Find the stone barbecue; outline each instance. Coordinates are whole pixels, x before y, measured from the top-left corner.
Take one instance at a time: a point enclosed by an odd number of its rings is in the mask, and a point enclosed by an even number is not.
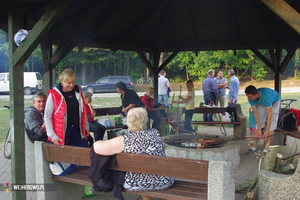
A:
[[[187,134],[181,134],[179,135],[174,135],[166,136],[162,137],[165,144],[165,151],[167,156],[185,158],[204,160],[213,161],[224,161],[228,162],[229,168],[230,170],[238,167],[240,162],[240,149],[239,145],[227,143],[226,139],[222,139],[215,135],[197,134],[199,135]],[[205,147],[203,148],[195,146],[193,144],[197,143],[197,141],[209,141]],[[189,146],[189,142],[192,143],[191,147]]]

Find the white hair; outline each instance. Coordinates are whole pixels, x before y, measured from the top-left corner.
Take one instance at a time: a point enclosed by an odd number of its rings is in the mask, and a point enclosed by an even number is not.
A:
[[[128,129],[132,132],[145,130],[147,129],[148,115],[147,111],[143,108],[141,107],[137,107],[139,108],[133,108],[128,111],[127,118],[127,123]]]

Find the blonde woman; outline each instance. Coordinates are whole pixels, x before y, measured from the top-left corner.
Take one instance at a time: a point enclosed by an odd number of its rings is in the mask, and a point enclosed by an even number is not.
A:
[[[89,126],[86,114],[86,110],[83,95],[80,86],[76,85],[75,82],[77,77],[75,72],[72,69],[68,68],[61,73],[59,77],[60,82],[54,89],[50,89],[48,93],[48,98],[46,104],[44,118],[48,139],[55,144],[66,145],[71,145],[76,146],[87,147],[87,140],[85,139],[89,134]]]
[[[127,118],[127,125],[130,132],[128,134],[104,141],[98,141],[94,143],[94,151],[98,154],[107,156],[120,153],[122,152],[127,153],[148,154],[150,155],[165,156],[165,146],[157,129],[147,129],[147,125],[148,117],[147,111],[143,108],[138,108],[133,108],[128,111]],[[158,190],[166,189],[173,185],[174,181],[174,178],[162,176],[148,174],[144,174],[131,172],[126,172],[123,187],[126,189],[133,191]],[[152,198],[147,196],[142,196],[144,200]]]

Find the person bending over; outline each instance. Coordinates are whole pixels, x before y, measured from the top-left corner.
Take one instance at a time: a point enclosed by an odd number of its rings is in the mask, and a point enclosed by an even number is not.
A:
[[[267,119],[267,126],[264,131],[263,138],[266,143],[263,153],[266,154],[268,149],[272,142],[274,137],[274,131],[277,127],[278,118],[280,109],[280,97],[278,92],[272,89],[268,88],[257,88],[251,85],[245,89],[245,93],[251,106],[253,110],[254,116],[256,123],[256,127],[254,135],[253,144],[250,150],[246,154],[253,152],[251,151],[256,151],[256,146],[258,139],[262,137],[262,128],[264,128],[266,119]]]

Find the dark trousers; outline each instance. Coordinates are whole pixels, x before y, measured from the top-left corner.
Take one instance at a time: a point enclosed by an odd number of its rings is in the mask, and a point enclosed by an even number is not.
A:
[[[81,136],[80,129],[78,124],[70,126],[67,126],[67,127],[65,135],[65,145],[77,146],[82,147],[87,147],[87,141],[84,137],[82,140]],[[84,129],[83,131],[85,131]]]
[[[95,141],[102,140],[103,140],[104,135],[106,130],[106,127],[96,121],[92,121],[94,122],[89,122],[89,131],[93,132],[94,134]]]
[[[157,124],[158,125],[160,120],[158,116],[157,115],[157,111],[151,111],[149,112],[148,113],[148,117],[153,120],[152,127],[153,128],[157,128]],[[163,116],[164,117],[166,118],[167,116],[166,112],[164,111],[166,110],[159,110],[159,111]],[[152,107],[154,108],[158,108],[162,105],[159,103],[157,104],[156,104]]]
[[[206,92],[204,95],[204,101],[207,106],[209,98],[211,100],[209,101],[214,101],[215,104],[216,101],[216,97],[214,93],[212,92]],[[203,116],[203,121],[213,121],[213,113],[204,113]]]
[[[191,127],[191,123],[193,115],[195,111],[196,110],[186,110],[185,113],[185,120],[184,127],[185,129],[190,131],[194,131]]]

